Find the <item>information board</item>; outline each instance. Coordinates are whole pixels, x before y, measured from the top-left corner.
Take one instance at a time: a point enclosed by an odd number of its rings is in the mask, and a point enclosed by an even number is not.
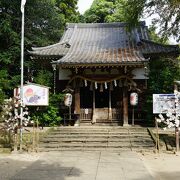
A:
[[[175,113],[175,95],[173,94],[153,94],[153,114],[161,114],[159,113],[163,114],[167,113],[168,111],[172,111],[170,112]]]

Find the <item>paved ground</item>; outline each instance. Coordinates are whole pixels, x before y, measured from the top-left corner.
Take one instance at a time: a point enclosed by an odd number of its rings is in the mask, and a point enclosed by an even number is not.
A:
[[[180,180],[180,153],[176,154],[173,154],[163,153],[162,152],[158,154],[150,154],[140,155],[140,157],[144,163],[146,167],[150,172],[153,176],[155,180]]]
[[[31,155],[25,154],[7,156],[0,155],[0,179],[3,180],[52,180],[141,180],[150,180],[154,179],[149,172],[138,155],[134,152],[128,152],[115,153],[105,152],[65,152],[43,153]]]
[[[152,154],[139,154],[135,152],[127,151],[118,153],[102,152],[51,152],[47,153],[27,154],[20,154],[4,155],[0,154],[0,180],[176,180],[180,180],[180,156],[172,154],[165,154],[161,153],[160,155]]]

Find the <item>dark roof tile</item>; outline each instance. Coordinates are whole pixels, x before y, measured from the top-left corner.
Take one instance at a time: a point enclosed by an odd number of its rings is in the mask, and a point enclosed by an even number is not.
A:
[[[101,65],[109,64],[113,64],[119,66],[126,63],[142,63],[147,61],[143,56],[143,54],[163,53],[173,52],[177,52],[179,48],[176,46],[167,46],[156,43],[149,40],[148,30],[143,21],[138,29],[134,29],[131,33],[127,31],[127,23],[101,23],[87,24],[83,23],[77,24],[71,23],[67,25],[67,29],[64,34],[60,42],[56,44],[49,46],[41,48],[33,48],[33,51],[30,52],[31,56],[37,57],[46,56],[50,57],[54,55],[59,56],[59,60],[54,63],[65,65],[81,65],[92,64],[92,66],[96,64],[103,64]]]

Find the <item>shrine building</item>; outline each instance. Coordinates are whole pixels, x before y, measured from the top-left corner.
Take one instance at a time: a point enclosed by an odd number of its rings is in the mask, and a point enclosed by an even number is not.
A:
[[[59,42],[49,46],[36,48],[32,48],[32,51],[29,51],[31,58],[35,60],[51,62],[58,75],[55,82],[56,92],[61,92],[70,89],[73,97],[71,108],[77,119],[75,123],[79,125],[85,123],[89,124],[102,123],[122,125],[124,126],[132,124],[132,119],[133,117],[136,123],[146,120],[146,115],[143,109],[146,102],[146,95],[148,75],[149,70],[148,63],[156,59],[161,56],[170,56],[177,57],[179,53],[179,47],[176,45],[163,45],[152,41],[149,36],[148,29],[144,22],[140,22],[139,28],[134,28],[131,32],[127,31],[127,23],[94,23],[90,24],[82,23],[68,23],[64,34]],[[130,104],[130,93],[135,93],[138,95],[137,104],[134,106]]]

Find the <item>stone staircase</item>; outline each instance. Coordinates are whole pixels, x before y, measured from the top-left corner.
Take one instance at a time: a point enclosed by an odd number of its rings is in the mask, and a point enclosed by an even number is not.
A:
[[[39,151],[77,151],[118,151],[123,150],[146,151],[154,151],[154,145],[153,141],[146,128],[134,127],[114,127],[110,126],[104,127],[97,126],[87,127],[83,127],[59,127],[52,130],[44,137],[40,141],[39,147]]]
[[[119,126],[122,126],[123,122],[119,120],[114,119],[110,120],[106,119],[96,119],[96,123],[92,125],[95,126],[117,126],[115,127]],[[82,119],[80,123],[80,126],[92,126],[91,120],[88,120]]]

